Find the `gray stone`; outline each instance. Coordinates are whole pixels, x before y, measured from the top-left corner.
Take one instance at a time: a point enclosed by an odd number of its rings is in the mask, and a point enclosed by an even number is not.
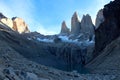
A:
[[[68,29],[64,20],[62,23],[61,30],[60,34],[62,35],[66,35],[70,34],[70,32],[69,27]]]
[[[77,35],[81,33],[80,32],[81,27],[80,22],[78,17],[77,12],[75,12],[72,17],[71,22],[71,34]]]
[[[102,9],[98,11],[95,23],[95,29],[97,29],[104,20],[103,11],[103,9]]]
[[[94,28],[94,26],[92,22],[91,17],[87,14],[88,15],[83,15],[83,17],[81,21],[81,31],[83,34],[88,36],[89,38],[93,36],[95,31]]]

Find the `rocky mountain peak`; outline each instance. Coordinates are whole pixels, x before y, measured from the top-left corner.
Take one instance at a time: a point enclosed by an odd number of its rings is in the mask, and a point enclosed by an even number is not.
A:
[[[83,22],[84,23],[88,23],[93,24],[92,21],[91,16],[88,14],[84,15],[83,16],[83,17],[81,21],[81,24]]]
[[[80,32],[80,22],[78,17],[77,12],[75,12],[72,17],[71,20],[71,33],[74,34],[79,34]]]
[[[94,26],[92,22],[91,16],[88,14],[87,15],[83,15],[83,17],[81,21],[81,32],[83,32],[85,34],[90,35],[88,36],[93,36],[94,34]]]
[[[102,22],[104,21],[103,10],[104,9],[100,9],[97,14],[96,20],[95,23],[95,28],[97,29]]]
[[[70,32],[69,28],[66,26],[66,23],[67,22],[63,21],[61,26],[61,30],[60,34],[69,34]]]
[[[12,17],[12,20],[14,20],[18,17]]]
[[[13,17],[12,19],[8,18],[1,13],[0,14],[0,21],[9,27],[13,30],[18,32],[21,33],[26,33],[30,32],[27,25],[23,19],[18,17]]]
[[[20,33],[26,33],[30,32],[27,25],[23,19],[18,17],[14,17],[13,19],[12,17],[13,23],[13,28],[14,30],[19,32]]]
[[[76,12],[74,12],[73,17],[77,19],[78,19],[78,13]]]

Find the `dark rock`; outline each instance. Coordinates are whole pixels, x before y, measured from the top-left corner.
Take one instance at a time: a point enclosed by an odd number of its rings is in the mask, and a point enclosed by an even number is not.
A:
[[[1,12],[0,15],[0,19],[4,18],[8,18],[5,16],[4,16]]]
[[[54,40],[55,43],[58,43],[62,41],[59,37],[55,37]]]
[[[95,52],[98,53],[94,55],[96,55],[103,50],[106,46],[107,45],[118,37],[120,36],[120,1],[118,0],[114,0],[116,1],[111,2],[108,4],[104,6],[103,13],[105,20],[102,24],[101,23],[99,27],[95,32],[95,43],[96,41],[95,46]]]
[[[17,17],[12,17],[13,22]]]
[[[97,74],[95,73],[106,74],[116,74],[114,75],[119,74],[120,76],[120,37],[118,38],[110,43],[110,44],[107,45],[105,49],[101,52],[101,54],[96,57],[96,58],[86,65],[86,69],[87,67],[91,72],[92,73]]]
[[[3,72],[5,74],[10,74],[10,71],[8,69],[4,69]]]

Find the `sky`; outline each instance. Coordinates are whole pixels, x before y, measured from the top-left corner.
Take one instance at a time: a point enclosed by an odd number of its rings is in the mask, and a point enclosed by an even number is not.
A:
[[[61,28],[61,22],[62,24],[63,20],[66,21],[67,26],[70,28],[71,22],[71,18],[74,12],[76,11],[81,19],[84,14],[89,14],[91,16],[93,23],[95,23],[95,19],[98,11],[103,8],[105,4],[109,3],[112,0],[0,0],[0,12],[1,12],[6,16],[9,18],[16,17],[18,17],[23,18],[28,25],[31,32],[36,31],[42,34],[47,35],[58,34],[60,32]]]

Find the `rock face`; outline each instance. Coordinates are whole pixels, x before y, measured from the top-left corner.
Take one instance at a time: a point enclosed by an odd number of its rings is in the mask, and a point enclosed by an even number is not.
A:
[[[94,28],[94,26],[92,22],[91,17],[87,14],[88,15],[83,15],[83,17],[81,21],[81,31],[84,35],[88,35],[89,38],[93,36],[95,31]]]
[[[96,38],[95,36],[95,41],[96,43],[95,44],[96,48],[95,46],[96,55],[102,50],[107,46],[105,45],[107,45],[112,41],[116,39],[116,38],[120,36],[120,22],[119,24],[120,20],[120,6],[119,8],[120,4],[120,1],[118,0],[114,0],[116,1],[111,2],[108,4],[104,6],[103,13],[105,20],[99,27],[95,32]]]
[[[97,29],[100,25],[103,21],[104,22],[103,9],[102,9],[98,11],[95,23],[95,29]]]
[[[8,26],[12,29],[13,29],[13,21],[9,18],[2,18],[0,21],[7,25]]]
[[[69,27],[68,29],[64,20],[62,23],[61,30],[60,34],[65,35],[66,33],[66,35],[70,34],[70,32]]]
[[[14,30],[19,32],[20,33],[26,33],[30,32],[27,25],[22,18],[21,18],[16,17],[12,19],[13,21],[13,28]]]
[[[78,18],[78,16],[76,12],[75,12],[72,17],[71,22],[71,34],[73,34],[78,35],[80,32],[81,27],[80,22]]]
[[[30,32],[27,25],[23,19],[22,18],[14,17],[12,19],[5,17],[1,12],[0,14],[0,21],[11,28],[11,29],[20,33],[26,33]]]
[[[102,51],[100,55],[98,56],[92,61],[88,64],[85,66],[91,70],[91,72],[95,74],[95,73],[108,74],[119,74],[120,76],[120,62],[119,64],[120,60],[120,37],[118,38],[110,43],[110,44],[106,46],[106,48]]]

